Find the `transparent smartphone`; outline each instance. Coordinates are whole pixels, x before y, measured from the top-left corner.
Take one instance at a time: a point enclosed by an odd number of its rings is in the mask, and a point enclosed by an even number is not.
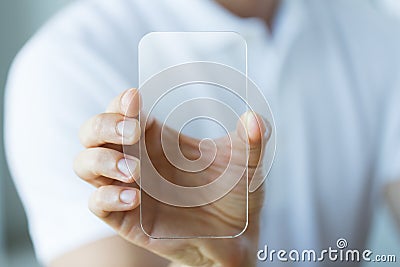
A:
[[[143,37],[139,45],[139,89],[142,99],[142,107],[139,117],[143,134],[138,146],[141,165],[141,175],[139,183],[141,191],[140,218],[143,231],[152,238],[205,238],[234,237],[239,235],[246,229],[248,221],[248,200],[249,184],[247,164],[248,152],[248,142],[238,140],[237,129],[241,124],[240,116],[252,108],[248,100],[249,95],[259,110],[253,110],[261,114],[266,113],[265,118],[273,124],[272,114],[267,103],[263,105],[259,91],[248,92],[249,83],[254,87],[247,77],[247,57],[246,42],[239,34],[232,32],[152,32]],[[124,153],[134,154],[135,146],[124,146]],[[270,155],[274,151],[275,145],[267,147]],[[274,155],[266,157],[270,160],[268,171]],[[258,178],[257,184],[262,184],[262,178]],[[275,144],[274,130],[272,138]]]

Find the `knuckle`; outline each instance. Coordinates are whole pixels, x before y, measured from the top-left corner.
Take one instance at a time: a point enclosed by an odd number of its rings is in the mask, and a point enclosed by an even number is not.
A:
[[[92,125],[92,130],[93,132],[97,137],[101,135],[102,131],[103,131],[104,125],[106,122],[106,114],[102,113],[97,115],[93,118]]]
[[[91,212],[96,213],[96,212],[98,209],[96,201],[97,196],[95,195],[97,195],[97,191],[96,191],[92,193],[89,199],[88,203],[88,207]]]
[[[106,114],[102,113],[103,114],[98,114],[93,117],[90,119],[80,128],[79,135],[80,142],[86,147],[92,147],[94,141],[101,141],[100,137],[104,128],[105,121],[106,117]]]
[[[100,208],[104,206],[104,202],[103,197],[106,193],[106,190],[104,186],[101,187],[100,186],[94,194],[93,197],[93,203],[95,207]]]
[[[94,149],[89,149],[88,152],[89,153],[87,161],[87,165],[91,172],[95,174],[98,174],[97,171],[98,170],[100,165],[104,164],[105,163],[107,154],[106,149],[102,148],[92,148]]]
[[[89,139],[87,131],[87,127],[89,123],[90,125],[90,120],[89,120],[82,125],[79,130],[79,135],[78,135],[80,143],[84,146],[87,147],[89,143]]]
[[[88,203],[88,209],[95,215],[100,218],[104,218],[108,216],[109,213],[104,211],[102,208],[102,203],[98,202],[98,198],[96,192],[94,192],[91,196]]]
[[[82,161],[82,159],[84,151],[82,152],[81,152],[74,158],[73,165],[73,169],[76,175],[77,175],[82,178],[84,178],[81,175],[80,164]]]

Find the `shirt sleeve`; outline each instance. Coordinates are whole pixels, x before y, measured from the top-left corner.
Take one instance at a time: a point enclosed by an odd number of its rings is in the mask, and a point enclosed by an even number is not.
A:
[[[69,26],[79,19],[87,19],[92,15],[79,13],[79,18],[71,17],[56,27],[54,22],[32,39],[18,55],[10,71],[6,90],[5,117],[5,142],[7,158],[10,170],[28,217],[30,232],[38,259],[45,265],[59,256],[84,244],[115,234],[112,230],[92,214],[86,206],[93,188],[78,178],[72,169],[74,157],[84,148],[79,144],[78,131],[83,122],[98,113],[103,112],[111,99],[124,90],[135,85],[134,80],[130,80],[121,75],[123,69],[132,71],[137,62],[128,49],[121,49],[117,46],[106,42],[117,42],[121,40],[102,34],[105,40],[97,40],[92,36],[79,33],[72,35]],[[113,46],[115,52],[124,53],[130,63],[125,65],[120,55],[115,56],[109,51],[100,49]],[[88,31],[87,27],[80,27],[84,31]],[[135,50],[130,47],[133,55]]]

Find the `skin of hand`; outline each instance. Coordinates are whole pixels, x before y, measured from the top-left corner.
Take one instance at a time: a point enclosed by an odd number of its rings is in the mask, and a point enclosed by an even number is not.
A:
[[[255,265],[259,230],[259,217],[265,191],[262,186],[254,192],[249,194],[249,223],[245,232],[237,238],[219,239],[185,239],[171,240],[153,239],[144,233],[140,224],[139,206],[141,202],[138,187],[135,183],[140,174],[146,175],[146,169],[141,170],[136,148],[131,156],[122,152],[122,143],[135,147],[143,134],[146,138],[146,146],[148,153],[158,159],[158,166],[161,166],[163,174],[169,175],[176,184],[189,183],[184,179],[186,174],[178,170],[172,165],[167,163],[167,159],[163,155],[160,137],[161,125],[156,119],[145,126],[139,124],[138,117],[141,101],[139,92],[135,89],[130,89],[121,94],[112,101],[106,112],[89,119],[81,128],[80,139],[86,149],[77,156],[74,163],[74,170],[79,177],[97,188],[89,200],[89,208],[98,217],[113,228],[122,237],[131,243],[171,261],[171,266],[245,266],[250,267]],[[164,212],[156,205],[162,205],[155,200],[156,219],[151,222],[153,232],[163,232],[170,226],[189,227],[192,232],[208,227],[212,229],[230,229],[239,233],[246,221],[246,213],[240,208],[246,200],[243,196],[234,192],[247,184],[243,177],[233,190],[214,204],[196,208],[196,214],[188,214],[183,220],[187,225],[180,225],[176,217],[186,215],[179,212],[179,208]],[[268,141],[271,133],[271,126],[259,116],[251,112],[247,112],[240,117],[235,132],[230,135],[232,142],[246,142],[247,151],[232,151],[228,137],[215,140],[217,152],[212,164],[198,175],[208,184],[210,178],[218,175],[222,171],[220,167],[225,165],[231,156],[233,164],[232,170],[241,169],[247,166],[235,166],[235,159],[247,155],[249,181],[256,175],[262,175],[260,160],[262,156],[262,145]],[[179,135],[179,143],[182,153],[189,159],[199,157],[199,140],[185,136]],[[178,133],[167,127],[167,135],[173,140]],[[207,146],[202,147],[202,153],[210,153]],[[229,216],[220,215],[223,210],[229,210]]]

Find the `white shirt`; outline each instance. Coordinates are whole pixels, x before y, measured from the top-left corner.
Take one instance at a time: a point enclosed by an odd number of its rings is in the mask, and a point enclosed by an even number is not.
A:
[[[256,19],[238,19],[210,1],[200,0],[160,0],[156,1],[136,0],[99,0],[77,2],[59,14],[28,42],[16,59],[10,72],[6,95],[5,142],[10,168],[27,213],[31,233],[38,258],[45,263],[79,246],[115,234],[112,230],[88,211],[87,200],[93,189],[77,178],[72,169],[73,158],[82,148],[76,137],[81,124],[91,116],[104,111],[110,100],[124,90],[138,85],[137,46],[142,36],[152,31],[237,31],[247,40],[249,75],[263,91],[270,103],[274,114],[277,132],[277,150],[275,162],[266,183],[266,199],[263,211],[260,244],[260,249],[267,245],[271,249],[322,249],[335,246],[337,238],[345,238],[351,247],[361,249],[365,247],[374,208],[381,198],[382,187],[390,181],[400,177],[400,119],[398,107],[400,96],[400,65],[398,25],[373,9],[364,1],[328,1],[310,0],[288,1],[283,4],[276,22],[273,36],[268,36],[263,24]],[[282,265],[276,262],[259,262],[260,266]]]

